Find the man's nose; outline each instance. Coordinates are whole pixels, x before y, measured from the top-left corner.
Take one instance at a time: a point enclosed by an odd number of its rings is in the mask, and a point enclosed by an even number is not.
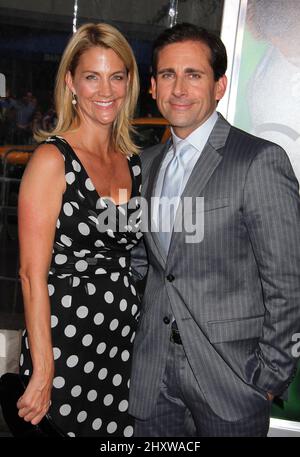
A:
[[[186,94],[187,90],[186,82],[184,76],[177,76],[175,79],[173,89],[173,93],[178,97],[183,95]]]

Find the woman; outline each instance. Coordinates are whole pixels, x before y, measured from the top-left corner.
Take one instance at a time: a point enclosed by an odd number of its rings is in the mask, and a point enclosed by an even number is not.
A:
[[[31,375],[27,389],[18,402],[19,416],[36,425],[48,411],[55,422],[68,436],[131,436],[133,432],[133,420],[127,412],[131,352],[138,315],[138,300],[129,267],[130,250],[141,237],[139,200],[141,175],[137,148],[130,139],[130,120],[136,104],[139,89],[137,68],[131,48],[123,36],[114,28],[106,24],[86,24],[80,28],[71,39],[63,55],[58,72],[56,90],[57,125],[50,138],[37,148],[25,172],[21,185],[19,199],[20,274],[24,299],[26,330],[24,334],[20,361],[21,373]],[[41,131],[40,138],[44,139],[49,135]]]

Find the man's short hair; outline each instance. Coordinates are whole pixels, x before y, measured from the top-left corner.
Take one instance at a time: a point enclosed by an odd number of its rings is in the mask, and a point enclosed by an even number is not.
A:
[[[214,78],[216,82],[219,78],[225,74],[227,67],[227,55],[225,46],[219,37],[206,29],[189,23],[180,23],[171,28],[165,29],[157,38],[153,43],[152,58],[152,73],[154,77],[156,77],[158,56],[159,52],[166,46],[171,44],[183,42],[191,40],[192,41],[197,41],[207,45],[210,50],[211,55],[210,59],[210,63],[214,73]]]

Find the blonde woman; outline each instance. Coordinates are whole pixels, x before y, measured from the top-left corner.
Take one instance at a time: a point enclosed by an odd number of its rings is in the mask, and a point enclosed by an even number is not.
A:
[[[130,120],[135,109],[139,88],[137,67],[132,50],[123,35],[111,25],[102,24],[85,24],[73,35],[64,52],[57,75],[56,94],[57,125],[53,132],[38,132],[38,138],[44,142],[36,149],[22,179],[19,198],[20,275],[22,284],[26,323],[20,361],[20,372],[31,377],[24,395],[18,400],[19,415],[33,424],[38,424],[47,412],[61,429],[70,436],[131,436],[133,432],[133,419],[127,414],[131,353],[139,310],[139,305],[129,266],[130,249],[141,239],[139,201],[141,178],[137,148],[130,138]]]

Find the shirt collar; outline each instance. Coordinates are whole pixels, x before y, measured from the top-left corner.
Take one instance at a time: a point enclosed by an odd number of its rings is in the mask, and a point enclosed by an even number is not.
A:
[[[201,152],[207,141],[215,124],[218,119],[218,115],[216,111],[214,111],[209,118],[189,135],[184,139],[187,141],[194,147]],[[174,132],[173,128],[171,127],[172,138],[173,144],[176,148],[177,143],[183,140],[177,136]]]

